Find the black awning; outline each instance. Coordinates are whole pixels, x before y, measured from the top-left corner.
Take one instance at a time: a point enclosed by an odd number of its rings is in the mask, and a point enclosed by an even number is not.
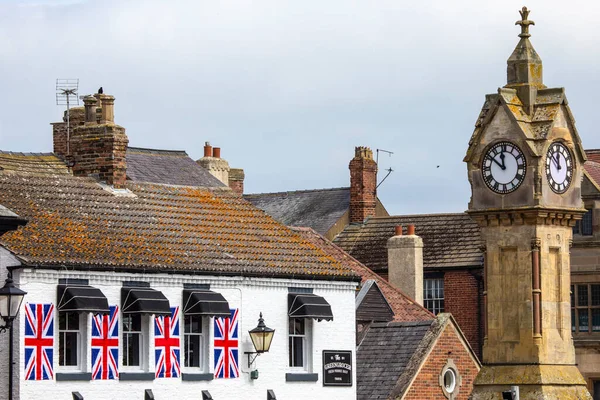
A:
[[[333,320],[333,316],[330,304],[322,297],[314,294],[300,293],[290,293],[288,296],[288,312],[290,317],[297,318],[311,318],[319,320]]]
[[[86,285],[72,285],[66,284],[57,286],[57,307],[59,311],[68,312],[86,312],[108,314],[109,312],[109,308],[107,299],[99,289]]]
[[[229,304],[221,294],[208,290],[184,289],[183,294],[183,310],[185,315],[199,315],[215,317],[230,317],[230,311]]]
[[[122,300],[122,312],[125,314],[146,314],[169,315],[171,314],[169,302],[162,292],[154,289],[143,287],[138,287],[132,288],[128,287],[124,287],[121,292]]]

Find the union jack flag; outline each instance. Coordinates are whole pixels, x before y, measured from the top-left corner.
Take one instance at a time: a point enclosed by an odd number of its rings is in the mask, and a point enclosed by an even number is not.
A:
[[[215,318],[214,323],[214,346],[215,378],[238,378],[240,373],[238,363],[238,317],[239,309],[230,309],[231,318]]]
[[[92,334],[91,345],[92,367],[92,380],[102,380],[117,379],[119,376],[118,370],[119,350],[118,351],[119,343],[118,320],[119,310],[118,306],[109,306],[110,313],[107,315],[94,315],[92,319]]]
[[[179,307],[171,307],[171,316],[159,316],[155,317],[155,359],[156,369],[155,374],[156,378],[176,378],[180,376],[180,334],[179,311]]]
[[[25,361],[25,380],[53,380],[53,371],[54,321],[54,311],[55,309],[53,304],[28,304],[25,305],[25,335],[24,339]]]

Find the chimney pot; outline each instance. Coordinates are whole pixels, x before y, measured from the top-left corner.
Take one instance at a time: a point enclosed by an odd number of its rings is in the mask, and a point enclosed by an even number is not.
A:
[[[213,147],[213,157],[217,158],[221,158],[221,149],[218,147]]]
[[[83,100],[84,104],[85,114],[85,124],[87,125],[96,124],[97,121],[96,116],[96,111],[97,99],[93,96],[86,96]]]
[[[415,235],[415,226],[414,224],[410,224],[409,226],[408,224],[407,231],[407,235]]]
[[[395,227],[395,236],[402,236],[402,227],[403,226],[399,225]]]
[[[213,150],[209,142],[205,142],[204,151],[204,157],[212,157]]]
[[[100,124],[114,124],[114,105],[115,97],[110,95],[101,94],[97,97],[100,99],[102,111],[101,109],[101,117]]]

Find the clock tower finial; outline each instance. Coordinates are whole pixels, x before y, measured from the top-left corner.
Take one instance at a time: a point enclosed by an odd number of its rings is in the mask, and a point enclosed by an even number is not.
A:
[[[520,25],[521,27],[521,32],[518,37],[524,38],[528,38],[531,36],[529,32],[529,25],[535,25],[535,22],[531,20],[528,20],[528,16],[530,12],[530,10],[526,9],[528,8],[524,6],[519,12],[521,16],[522,19],[516,22],[515,25]]]

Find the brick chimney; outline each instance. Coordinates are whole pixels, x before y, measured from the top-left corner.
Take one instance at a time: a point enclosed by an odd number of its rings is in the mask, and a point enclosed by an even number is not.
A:
[[[85,120],[84,111],[84,107],[74,107],[69,109],[69,126],[70,124],[69,134],[67,134],[67,111],[64,112],[62,122],[51,123],[53,130],[53,152],[57,155],[64,159],[68,159],[70,152],[69,140],[73,133],[74,128],[83,125]]]
[[[209,142],[206,142],[204,148],[204,155],[201,159],[197,160],[197,163],[204,168],[215,177],[219,180],[226,185],[229,185],[229,181],[230,167],[227,161],[221,158],[220,148],[216,147],[212,147]]]
[[[395,236],[391,237],[387,242],[388,256],[388,279],[391,285],[397,288],[421,305],[423,305],[423,242],[421,238],[415,234],[415,225],[409,225],[407,229],[406,235],[402,235],[402,227],[396,227]]]
[[[113,186],[117,189],[125,188],[126,178],[126,152],[128,141],[124,128],[114,123],[114,97],[106,94],[95,94],[97,95],[84,97],[84,124],[74,128],[70,142],[71,158],[74,163],[73,174],[77,176],[94,176],[100,181]]]
[[[242,195],[244,190],[244,182],[245,174],[243,169],[237,168],[231,168],[229,172],[229,186],[236,194]]]
[[[372,150],[367,147],[355,147],[355,157],[349,162],[350,176],[350,223],[362,223],[366,218],[375,216],[376,198],[377,165],[373,158]]]

